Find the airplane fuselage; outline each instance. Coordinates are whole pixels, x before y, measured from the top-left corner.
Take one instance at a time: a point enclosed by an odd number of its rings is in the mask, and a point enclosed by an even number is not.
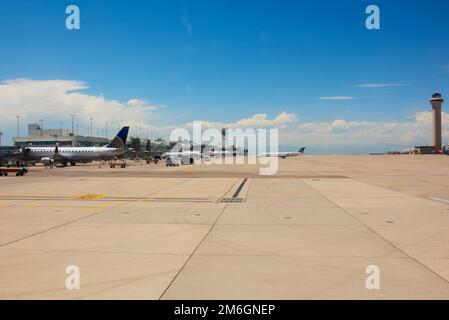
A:
[[[181,152],[170,152],[164,153],[161,157],[162,159],[171,158],[175,159],[186,158],[201,158],[202,154],[200,152],[192,151],[185,151]]]
[[[57,163],[62,163],[64,167],[67,163],[71,163],[73,165],[77,162],[88,162],[96,160],[108,160],[124,154],[125,150],[125,146],[129,130],[129,126],[124,126],[109,144],[101,147],[62,147],[58,146],[52,147],[35,147],[31,146],[20,149],[14,153],[14,157],[15,157],[23,161],[39,161],[47,165],[51,165]]]
[[[259,157],[278,157],[282,158],[293,157],[302,155],[302,153],[296,152],[282,152],[278,153],[270,153],[260,154]]]
[[[104,147],[58,147],[58,152],[56,157],[55,152],[55,147],[26,147],[27,152],[24,160],[32,160],[39,161],[43,158],[51,158],[51,159],[59,157],[67,162],[86,162],[96,160],[108,159],[116,157],[125,154],[123,149]]]
[[[284,159],[290,157],[302,156],[304,154],[305,148],[304,146],[303,148],[296,152],[280,152],[266,153],[258,155],[260,157],[279,157]]]

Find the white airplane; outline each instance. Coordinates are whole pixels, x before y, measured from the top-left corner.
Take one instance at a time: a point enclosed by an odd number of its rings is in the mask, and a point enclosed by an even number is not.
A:
[[[78,162],[89,162],[95,160],[104,160],[111,159],[124,154],[126,140],[128,135],[129,127],[123,127],[114,139],[107,145],[100,147],[31,147],[22,148],[14,153],[14,157],[18,158],[23,161],[39,161],[47,165],[52,165],[60,162],[65,167],[69,162],[73,167]]]
[[[224,151],[222,150],[213,150],[212,152],[211,150],[209,156],[231,156],[233,153],[229,151],[225,150]]]
[[[405,154],[413,154],[417,153],[417,149],[415,148],[410,147],[410,148],[405,149],[400,153]]]
[[[294,152],[283,152],[267,153],[259,154],[258,157],[279,157],[283,159],[290,157],[300,156],[304,154],[305,148],[306,147],[303,147],[298,150],[300,151]]]
[[[176,163],[187,164],[192,164],[197,160],[202,158],[202,156],[201,152],[197,151],[181,151],[179,152],[168,152],[164,153],[161,157],[163,159],[170,159],[174,162]]]
[[[203,152],[197,151],[191,151],[173,152],[169,152],[165,153],[160,157],[163,159],[172,158],[173,160],[178,159],[178,160],[191,158],[198,159],[202,158],[209,159],[210,157],[225,156],[231,156],[232,152],[225,150],[226,151],[218,150],[211,150],[209,151],[205,149]]]

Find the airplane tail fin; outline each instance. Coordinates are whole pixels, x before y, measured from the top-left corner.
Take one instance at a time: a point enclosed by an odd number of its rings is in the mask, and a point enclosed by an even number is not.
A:
[[[130,128],[126,126],[121,129],[117,135],[107,146],[108,148],[112,148],[123,149],[125,148],[127,138],[129,129]]]
[[[303,148],[300,148],[299,152],[300,154],[304,154],[304,152],[306,148],[305,147],[301,147]]]

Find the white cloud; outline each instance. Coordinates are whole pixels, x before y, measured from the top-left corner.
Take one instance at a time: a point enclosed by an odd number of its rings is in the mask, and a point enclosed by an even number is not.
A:
[[[61,80],[39,80],[17,79],[0,82],[0,111],[2,115],[0,119],[0,131],[6,133],[3,141],[7,141],[15,135],[16,114],[20,116],[21,126],[21,135],[26,134],[24,125],[44,119],[44,127],[59,127],[59,121],[65,121],[64,127],[70,127],[70,114],[76,115],[76,121],[79,125],[81,134],[86,133],[90,123],[90,118],[93,118],[93,128],[103,128],[107,120],[111,129],[123,125],[130,125],[132,134],[136,131],[135,127],[141,127],[145,132],[147,128],[166,134],[175,128],[192,126],[188,124],[158,127],[147,124],[155,118],[154,112],[166,106],[151,104],[141,99],[134,98],[123,103],[116,100],[111,100],[99,95],[90,95],[84,92],[88,88],[87,84],[79,81]],[[283,128],[297,121],[297,115],[283,112],[271,119],[265,114],[256,114],[250,117],[233,122],[219,122],[203,121],[203,128],[213,127],[218,128],[226,127],[231,128],[247,127],[256,128],[274,127]]]
[[[320,97],[317,99],[322,100],[354,100],[358,98],[351,96],[323,96],[325,97]]]
[[[131,125],[145,125],[153,116],[153,111],[164,106],[150,104],[140,99],[131,99],[125,103],[107,99],[102,96],[90,95],[82,91],[89,87],[84,83],[79,81],[57,80],[39,80],[18,79],[0,82],[0,111],[2,115],[0,119],[0,125],[4,131],[15,132],[16,115],[20,115],[22,135],[24,132],[24,124],[38,121],[44,118],[44,126],[53,124],[54,127],[59,127],[59,121],[68,120],[70,114],[76,114],[76,120],[82,128],[86,127],[92,117],[94,122],[94,128],[99,127],[103,128],[106,121],[113,127],[126,124]]]
[[[291,128],[280,135],[283,143],[288,143],[297,145],[298,143],[305,144],[316,147],[323,147],[331,145],[336,146],[352,146],[356,147],[363,146],[382,145],[387,148],[390,145],[399,145],[410,146],[431,144],[432,140],[432,112],[420,112],[415,114],[411,121],[397,122],[350,121],[342,119],[326,122],[313,122],[301,124],[295,128]],[[443,138],[445,142],[449,142],[449,114],[443,112],[442,116],[443,132]]]
[[[136,109],[140,109],[148,111],[152,111],[160,109],[165,107],[165,105],[156,105],[150,104],[143,100],[139,99],[131,99],[127,101],[126,105],[132,108]]]
[[[192,123],[157,127],[148,124],[154,121],[156,111],[163,106],[151,104],[141,99],[131,99],[123,103],[116,100],[111,100],[102,96],[90,95],[82,91],[88,88],[85,83],[77,81],[55,80],[38,80],[19,79],[0,82],[0,131],[7,133],[1,141],[6,142],[15,134],[16,115],[21,115],[21,133],[24,134],[25,124],[45,119],[44,125],[59,127],[59,121],[65,120],[65,128],[70,126],[70,114],[75,114],[80,126],[81,132],[85,132],[92,116],[94,120],[94,128],[103,127],[108,120],[111,130],[121,125],[130,125],[133,134],[136,126],[162,133],[166,136],[174,128],[190,128]],[[231,122],[202,121],[203,128],[280,128],[280,143],[284,144],[312,146],[318,148],[329,146],[344,147],[380,145],[386,147],[396,145],[412,146],[422,144],[430,144],[431,140],[432,112],[419,112],[412,117],[396,122],[352,121],[341,119],[319,122],[298,123],[298,116],[293,113],[282,112],[271,118],[266,113],[257,114]],[[443,113],[443,142],[449,142],[449,113]]]
[[[255,128],[266,127],[270,127],[283,126],[297,121],[297,117],[295,114],[291,113],[282,112],[273,119],[269,119],[266,114],[255,114],[250,118],[244,119],[237,121],[236,126],[251,127]]]
[[[401,87],[408,86],[408,84],[394,83],[368,83],[366,84],[361,84],[355,85],[352,87],[361,88],[379,88],[396,87]]]
[[[202,121],[202,128],[269,128],[279,128],[280,145],[302,146],[313,147],[314,150],[332,150],[332,152],[349,152],[362,149],[368,152],[395,150],[399,147],[404,147],[419,145],[429,145],[432,141],[432,112],[420,112],[409,118],[395,122],[369,121],[353,121],[342,119],[338,119],[330,121],[298,123],[298,116],[293,113],[282,112],[273,118],[269,118],[266,114],[256,114],[251,117],[231,122],[224,122]],[[443,133],[443,142],[449,142],[449,113],[442,113]],[[158,128],[164,133],[176,128],[191,128],[192,122],[178,126],[174,125]]]
[[[202,126],[205,128],[263,128],[284,128],[291,124],[296,122],[298,118],[296,114],[283,112],[271,119],[270,119],[267,114],[255,114],[251,117],[238,120],[234,122],[220,122],[202,121]]]

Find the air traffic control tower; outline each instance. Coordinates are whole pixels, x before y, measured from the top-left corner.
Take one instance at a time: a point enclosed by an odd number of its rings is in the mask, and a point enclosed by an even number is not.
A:
[[[430,101],[433,111],[433,146],[439,150],[442,150],[442,131],[441,116],[441,112],[442,104],[444,101],[441,94],[437,92],[432,95],[432,97]]]

